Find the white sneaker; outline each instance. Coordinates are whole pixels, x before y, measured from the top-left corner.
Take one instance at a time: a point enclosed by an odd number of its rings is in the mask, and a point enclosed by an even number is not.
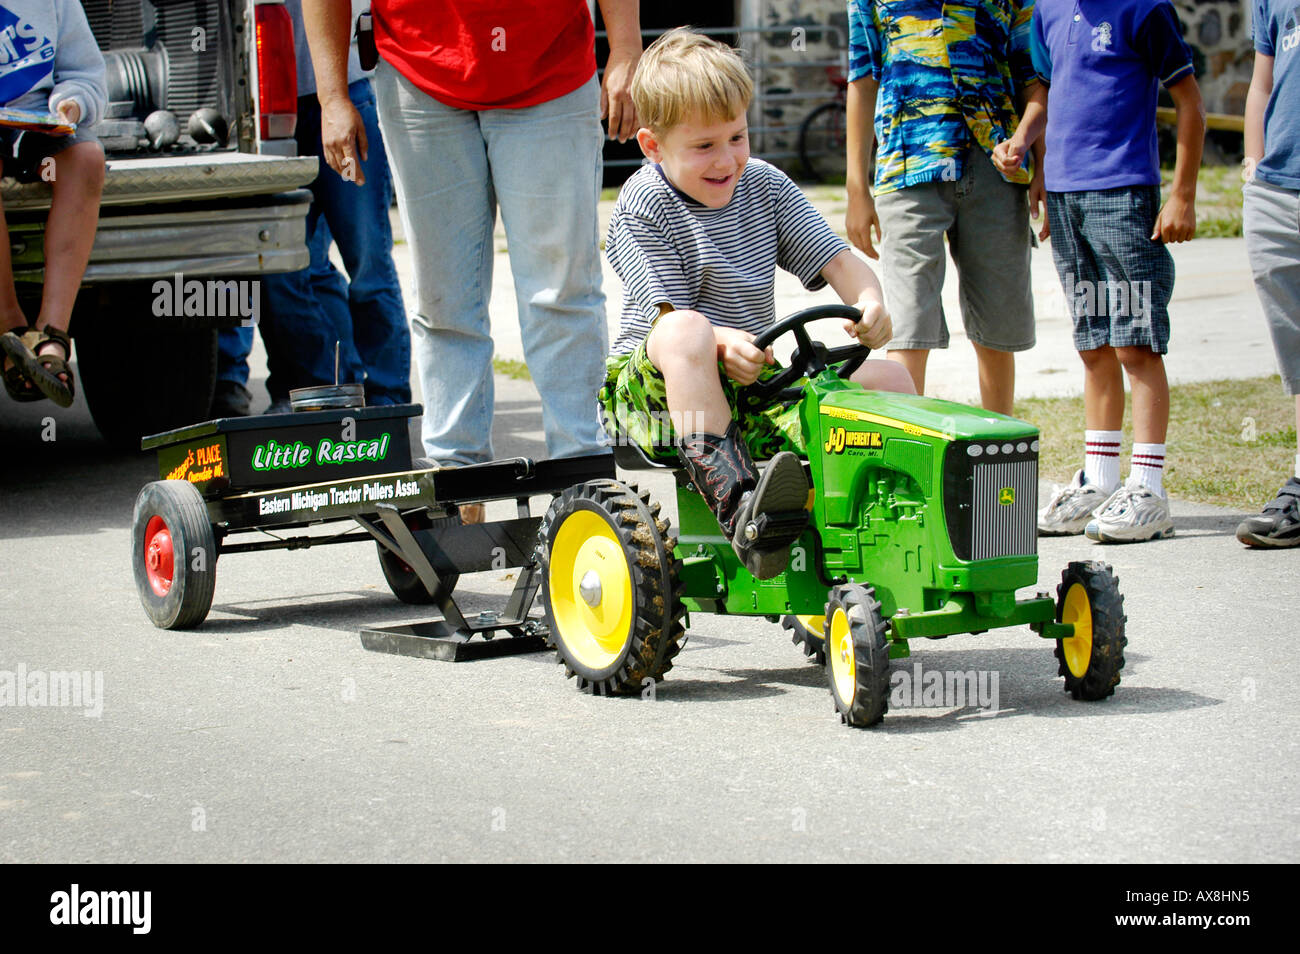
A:
[[[1122,542],[1136,542],[1173,536],[1174,529],[1167,497],[1159,495],[1150,489],[1130,481],[1115,491],[1085,528],[1085,536],[1094,541],[1107,543]]]
[[[1039,511],[1037,526],[1039,535],[1065,535],[1082,533],[1095,511],[1106,503],[1108,495],[1095,484],[1088,483],[1083,470],[1078,470],[1069,485],[1057,488],[1046,506]]]

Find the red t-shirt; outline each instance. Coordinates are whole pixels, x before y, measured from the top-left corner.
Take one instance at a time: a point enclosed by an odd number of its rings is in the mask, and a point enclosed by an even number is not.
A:
[[[578,88],[595,73],[594,28],[585,0],[374,0],[372,7],[377,51],[411,82],[445,105],[470,110],[526,107],[553,100]]]

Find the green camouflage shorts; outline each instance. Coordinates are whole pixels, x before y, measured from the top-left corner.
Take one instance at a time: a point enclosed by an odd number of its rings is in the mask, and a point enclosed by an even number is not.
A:
[[[633,353],[607,356],[607,379],[598,396],[603,425],[611,441],[632,443],[640,447],[650,458],[665,461],[676,460],[676,449],[679,439],[670,419],[663,376],[650,360],[644,339]],[[742,392],[742,387],[727,377],[720,361],[719,374],[725,396],[752,457],[767,460],[780,451],[791,451],[803,456],[805,448],[798,406],[755,409],[756,399]],[[780,372],[780,367],[764,366],[758,380],[766,380]]]

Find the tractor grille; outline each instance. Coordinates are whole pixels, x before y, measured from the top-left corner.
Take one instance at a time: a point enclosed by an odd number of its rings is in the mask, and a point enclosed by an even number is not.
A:
[[[950,446],[945,467],[944,508],[948,531],[955,554],[963,561],[1036,554],[1037,471],[1038,467],[1037,440],[1026,439],[1009,442],[956,442]]]
[[[972,560],[1036,553],[1037,460],[1025,461],[977,464],[974,469],[973,491],[974,511],[972,540]]]

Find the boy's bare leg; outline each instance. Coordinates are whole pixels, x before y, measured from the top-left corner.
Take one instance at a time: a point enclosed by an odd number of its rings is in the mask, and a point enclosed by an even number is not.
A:
[[[972,342],[976,353],[982,406],[987,410],[1007,415],[1012,415],[1014,408],[1015,362],[1014,353],[990,348]]]
[[[10,240],[2,203],[0,203],[0,334],[10,331],[20,331],[26,327],[27,320],[17,299],[15,282],[13,276]],[[13,363],[6,353],[0,361],[0,366],[6,369]],[[0,174],[3,174],[3,165],[0,163]],[[33,386],[27,383],[28,389]]]
[[[1135,443],[1164,444],[1166,439],[1169,415],[1169,388],[1162,355],[1141,347],[1114,348],[1120,363],[1128,373],[1132,395],[1134,432],[1133,439]],[[1123,398],[1120,390],[1121,407]]]
[[[901,362],[884,360],[868,359],[851,375],[849,379],[866,389],[914,394],[917,393],[911,375]]]
[[[890,349],[887,355],[888,359],[901,365],[908,371],[913,383],[914,393],[923,394],[925,390],[926,369],[929,351],[925,350],[902,349],[898,350]]]
[[[675,431],[682,436],[697,433],[724,434],[732,420],[730,409],[722,389],[718,371],[717,345],[711,325],[703,315],[687,311],[677,311],[665,315],[656,323],[647,340],[647,353],[651,361],[664,377],[670,415]]]
[[[100,200],[105,176],[103,148],[97,143],[89,142],[72,146],[55,156],[52,204],[45,231],[45,281],[40,312],[35,325],[40,329],[49,325],[66,333],[79,287],[87,265],[96,234]],[[39,350],[60,354],[63,348],[51,341]]]
[[[25,327],[27,322],[17,298],[12,266],[10,241],[2,203],[0,203],[0,333]],[[0,165],[0,175],[4,171]]]
[[[1078,352],[1085,368],[1084,388],[1086,428],[1090,430],[1103,431],[1121,431],[1123,426],[1124,396],[1122,367],[1114,349],[1107,345],[1091,350]]]

